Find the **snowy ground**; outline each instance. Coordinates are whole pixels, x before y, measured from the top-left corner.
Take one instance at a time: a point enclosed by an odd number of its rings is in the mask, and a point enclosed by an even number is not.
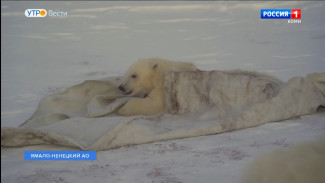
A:
[[[139,58],[155,56],[176,60],[192,62],[201,70],[224,70],[241,68],[269,73],[285,81],[294,76],[304,76],[311,72],[325,72],[325,23],[325,2],[170,2],[5,2],[1,1],[1,126],[16,127],[32,115],[40,99],[51,93],[61,91],[70,86],[86,80],[122,75],[130,64]],[[26,150],[64,150],[70,148],[53,146],[33,146],[14,148],[1,147],[1,180],[5,182],[208,182],[234,183],[239,182],[242,171],[249,162],[263,152],[279,147],[285,147],[304,141],[312,140],[325,132],[325,111],[311,115],[276,123],[270,123],[257,127],[223,134],[152,143],[98,152],[96,161],[24,161],[22,153]],[[302,8],[302,24],[288,24],[286,20],[261,20],[259,13],[263,8]],[[29,8],[42,8],[68,12],[68,17],[47,17],[40,19],[24,18],[24,11]]]
[[[159,182],[178,182],[195,183],[199,182],[212,183],[236,183],[240,181],[243,170],[251,160],[265,152],[280,147],[287,147],[300,142],[313,140],[319,136],[325,134],[325,111],[319,113],[281,122],[270,123],[257,127],[216,135],[198,137],[151,143],[97,152],[97,161],[24,161],[23,156],[23,152],[27,150],[77,150],[75,149],[58,147],[56,146],[33,146],[14,148],[1,148],[1,162],[2,167],[1,180],[5,182],[19,182],[23,183],[48,182],[138,182],[146,183]]]

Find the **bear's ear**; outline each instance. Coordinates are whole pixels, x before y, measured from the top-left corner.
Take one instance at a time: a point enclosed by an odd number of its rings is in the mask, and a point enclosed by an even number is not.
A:
[[[156,70],[158,66],[158,64],[154,64],[152,68],[154,69],[152,70]]]

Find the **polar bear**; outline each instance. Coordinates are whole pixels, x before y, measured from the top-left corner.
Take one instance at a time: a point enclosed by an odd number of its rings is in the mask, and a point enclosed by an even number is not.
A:
[[[134,115],[153,115],[162,112],[164,109],[163,83],[164,73],[167,71],[194,71],[198,69],[191,63],[172,61],[160,58],[148,58],[139,60],[130,66],[123,78],[122,82],[119,86],[119,89],[126,95],[137,97],[128,101],[118,112],[119,115],[129,116]]]
[[[301,143],[287,148],[281,148],[268,153],[264,154],[256,159],[244,170],[244,174],[242,178],[242,183],[308,183],[320,183],[324,182],[325,178],[324,169],[325,171],[325,135],[314,141]]]

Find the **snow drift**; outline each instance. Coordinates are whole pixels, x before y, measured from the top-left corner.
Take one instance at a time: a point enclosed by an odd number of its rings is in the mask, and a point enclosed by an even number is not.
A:
[[[181,138],[221,133],[255,126],[274,121],[279,121],[303,115],[314,113],[320,105],[325,106],[325,73],[315,73],[304,78],[298,77],[293,78],[285,84],[272,78],[257,74],[246,72],[233,73],[217,71],[191,71],[187,72],[171,72],[166,74],[164,84],[165,112],[154,116],[136,116],[128,117],[116,115],[116,111],[130,99],[130,97],[124,97],[116,87],[119,79],[111,77],[101,80],[87,81],[83,83],[69,88],[64,92],[53,94],[42,99],[36,111],[30,119],[17,128],[1,127],[1,144],[5,146],[15,146],[45,144],[53,144],[78,147],[84,150],[104,150],[129,145]]]

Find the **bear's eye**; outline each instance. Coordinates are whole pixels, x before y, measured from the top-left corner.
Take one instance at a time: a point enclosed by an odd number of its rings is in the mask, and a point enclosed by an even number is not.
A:
[[[136,74],[132,74],[131,76],[132,78],[136,78],[138,76]]]

